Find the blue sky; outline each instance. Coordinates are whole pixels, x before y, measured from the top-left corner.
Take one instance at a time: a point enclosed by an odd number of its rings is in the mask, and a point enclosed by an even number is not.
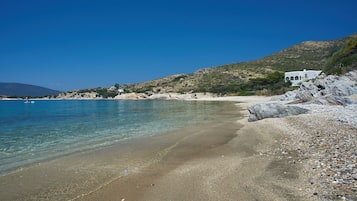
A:
[[[237,62],[255,60],[306,40],[331,40],[341,38],[357,32],[357,1],[353,0],[327,1],[323,0],[295,1],[270,0],[272,1],[207,0],[203,1],[187,0],[116,1],[100,0],[96,1],[84,0],[0,0],[0,82],[18,82],[38,85],[60,90],[69,90],[112,85],[116,83],[125,84],[141,82],[179,73],[191,73],[201,68]]]

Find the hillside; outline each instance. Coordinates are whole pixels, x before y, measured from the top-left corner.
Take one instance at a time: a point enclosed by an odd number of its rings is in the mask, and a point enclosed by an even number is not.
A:
[[[57,94],[60,93],[59,91],[46,88],[38,86],[26,84],[16,83],[0,83],[0,96],[13,97],[39,97]]]
[[[210,68],[204,68],[190,74],[177,74],[146,82],[121,86],[118,84],[109,88],[102,87],[90,89],[85,89],[62,93],[57,96],[52,96],[52,98],[86,99],[101,98],[110,98],[118,95],[118,89],[124,89],[126,94],[132,92],[149,96],[160,93],[191,93],[208,92],[223,95],[231,94],[238,95],[268,95],[281,94],[292,89],[289,83],[285,83],[283,76],[285,71],[301,70],[305,69],[316,70],[322,70],[328,74],[340,74],[357,68],[357,34],[355,34],[341,39],[328,41],[306,41],[280,51],[276,53],[254,61],[229,64]]]
[[[239,94],[239,90],[241,85],[248,82],[253,79],[266,77],[270,73],[277,71],[283,72],[286,71],[310,69],[322,70],[328,73],[337,73],[357,68],[357,54],[356,50],[357,40],[357,34],[355,34],[341,39],[328,41],[306,41],[278,52],[277,53],[254,61],[230,64],[211,68],[201,69],[191,74],[182,74],[174,75],[151,81],[126,86],[125,89],[130,92],[153,93],[161,93],[176,92],[180,93],[197,92],[217,92],[217,88],[228,86],[237,87],[236,93]],[[341,65],[346,70],[341,70]],[[343,62],[347,60],[349,62]]]
[[[342,48],[333,53],[333,55],[328,59],[324,71],[329,74],[335,73],[340,74],[356,69],[357,69],[357,36],[347,41],[346,45]]]

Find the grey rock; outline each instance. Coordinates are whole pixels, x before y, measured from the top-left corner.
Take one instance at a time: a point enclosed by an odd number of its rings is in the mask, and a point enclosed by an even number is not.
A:
[[[313,93],[309,92],[311,91],[305,90],[300,90],[299,92],[298,90],[295,96],[295,99],[299,100],[303,102],[311,101],[313,98]]]
[[[279,99],[282,101],[294,101],[295,103],[304,102],[320,104],[337,105],[342,105],[351,104],[350,101],[346,100],[341,97],[345,96],[349,96],[357,93],[357,71],[352,71],[342,76],[330,75],[329,76],[323,75],[318,76],[316,79],[307,81],[302,83],[298,89],[286,93]]]
[[[296,91],[288,91],[279,98],[280,101],[291,101],[296,100]]]
[[[350,99],[345,97],[340,96],[329,95],[321,97],[312,100],[306,103],[310,104],[327,105],[341,105],[345,106],[349,104],[351,104],[354,102]]]
[[[301,114],[306,113],[309,111],[306,109],[295,106],[289,106],[279,103],[268,103],[264,104],[258,104],[247,107],[250,113],[248,120],[250,122],[260,120],[266,118],[278,118],[288,116]]]

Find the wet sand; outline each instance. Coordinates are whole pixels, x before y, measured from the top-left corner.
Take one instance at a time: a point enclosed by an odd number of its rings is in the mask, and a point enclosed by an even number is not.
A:
[[[221,113],[216,115],[215,121],[207,124],[199,124],[163,135],[148,137],[144,139],[130,141],[98,150],[83,153],[79,153],[44,163],[4,176],[0,177],[0,194],[1,200],[115,200],[123,201],[138,200],[265,200],[307,200],[301,188],[302,180],[298,174],[301,168],[299,164],[292,165],[289,161],[294,160],[294,157],[288,159],[278,157],[272,153],[284,136],[278,127],[274,125],[275,118],[251,123],[247,122],[246,103],[241,103],[238,107],[231,103],[222,109]]]
[[[279,159],[269,152],[278,146],[282,135],[274,125],[274,120],[250,123],[244,118],[238,121],[222,124],[215,127],[206,127],[202,131],[193,136],[189,136],[180,142],[160,161],[145,168],[141,171],[118,180],[89,195],[83,197],[79,200],[183,200],[273,200],[307,200],[301,188],[302,181],[299,177],[298,173],[301,167],[297,165],[292,165],[288,162],[295,159]]]

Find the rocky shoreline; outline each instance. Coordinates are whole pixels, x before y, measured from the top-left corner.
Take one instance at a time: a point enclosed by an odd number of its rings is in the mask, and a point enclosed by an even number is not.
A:
[[[250,113],[249,119],[254,121],[265,118],[289,116],[275,121],[286,135],[283,141],[279,147],[272,151],[275,156],[288,159],[291,165],[302,164],[304,168],[300,174],[305,179],[305,189],[312,200],[357,200],[357,96],[357,71],[352,71],[343,76],[321,76],[316,79],[301,84],[299,89],[287,93],[277,99],[271,103],[264,103],[250,106],[248,109]],[[300,108],[303,111],[295,114],[296,108]]]
[[[303,167],[299,175],[304,182],[300,189],[310,200],[357,200],[357,94],[357,71],[352,71],[343,76],[332,75],[328,76],[322,75],[315,79],[301,84],[299,89],[287,93],[278,97],[218,97],[213,94],[204,93],[190,94],[167,93],[155,94],[128,93],[116,96],[113,100],[190,100],[233,101],[250,103],[248,109],[253,121],[273,117],[277,118],[266,124],[273,123],[283,135],[282,141],[265,153],[262,153],[262,157],[266,154],[275,157],[279,160],[286,161],[293,167]],[[61,97],[65,99],[84,99],[80,96],[74,97]],[[280,174],[289,174],[289,172],[283,172]]]

